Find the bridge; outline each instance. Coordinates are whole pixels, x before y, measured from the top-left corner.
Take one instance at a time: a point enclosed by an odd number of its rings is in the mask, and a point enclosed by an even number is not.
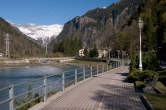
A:
[[[146,110],[146,109],[140,99],[139,94],[135,93],[134,84],[132,83],[128,83],[126,79],[126,75],[127,75],[129,71],[127,66],[121,66],[121,67],[114,69],[108,71],[98,75],[95,77],[87,79],[65,89],[64,91],[57,94],[51,97],[47,100],[47,102],[40,103],[29,109],[32,110]]]

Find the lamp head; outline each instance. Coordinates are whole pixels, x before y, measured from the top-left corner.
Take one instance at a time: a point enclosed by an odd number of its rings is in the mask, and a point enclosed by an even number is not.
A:
[[[6,40],[9,40],[10,35],[7,33],[6,36]]]
[[[143,27],[143,21],[140,17],[138,23],[140,29],[144,28]]]
[[[7,32],[6,37],[9,37],[9,34]]]

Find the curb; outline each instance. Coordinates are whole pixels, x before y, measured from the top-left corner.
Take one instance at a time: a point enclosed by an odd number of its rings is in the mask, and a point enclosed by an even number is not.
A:
[[[158,88],[156,87],[153,88],[155,91],[156,92],[159,94],[165,94]]]
[[[151,104],[145,96],[146,95],[141,95],[140,98],[147,110],[155,110],[152,106]]]

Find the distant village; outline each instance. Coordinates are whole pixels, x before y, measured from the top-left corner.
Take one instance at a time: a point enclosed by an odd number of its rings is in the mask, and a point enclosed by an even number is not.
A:
[[[111,52],[111,49],[100,49],[96,50],[98,51],[98,58],[104,58],[108,57],[115,58],[121,58],[125,56],[125,57],[128,56],[128,53],[124,51],[116,50],[115,52]],[[84,53],[85,49],[83,48],[79,50],[79,57],[85,57],[85,54]],[[86,50],[90,51],[92,49],[90,48]],[[110,52],[110,57],[109,55]]]

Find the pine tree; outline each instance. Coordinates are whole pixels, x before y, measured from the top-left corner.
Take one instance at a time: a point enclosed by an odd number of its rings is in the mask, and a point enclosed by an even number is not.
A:
[[[87,47],[86,49],[85,47],[84,52],[85,57],[89,57],[89,53]]]

